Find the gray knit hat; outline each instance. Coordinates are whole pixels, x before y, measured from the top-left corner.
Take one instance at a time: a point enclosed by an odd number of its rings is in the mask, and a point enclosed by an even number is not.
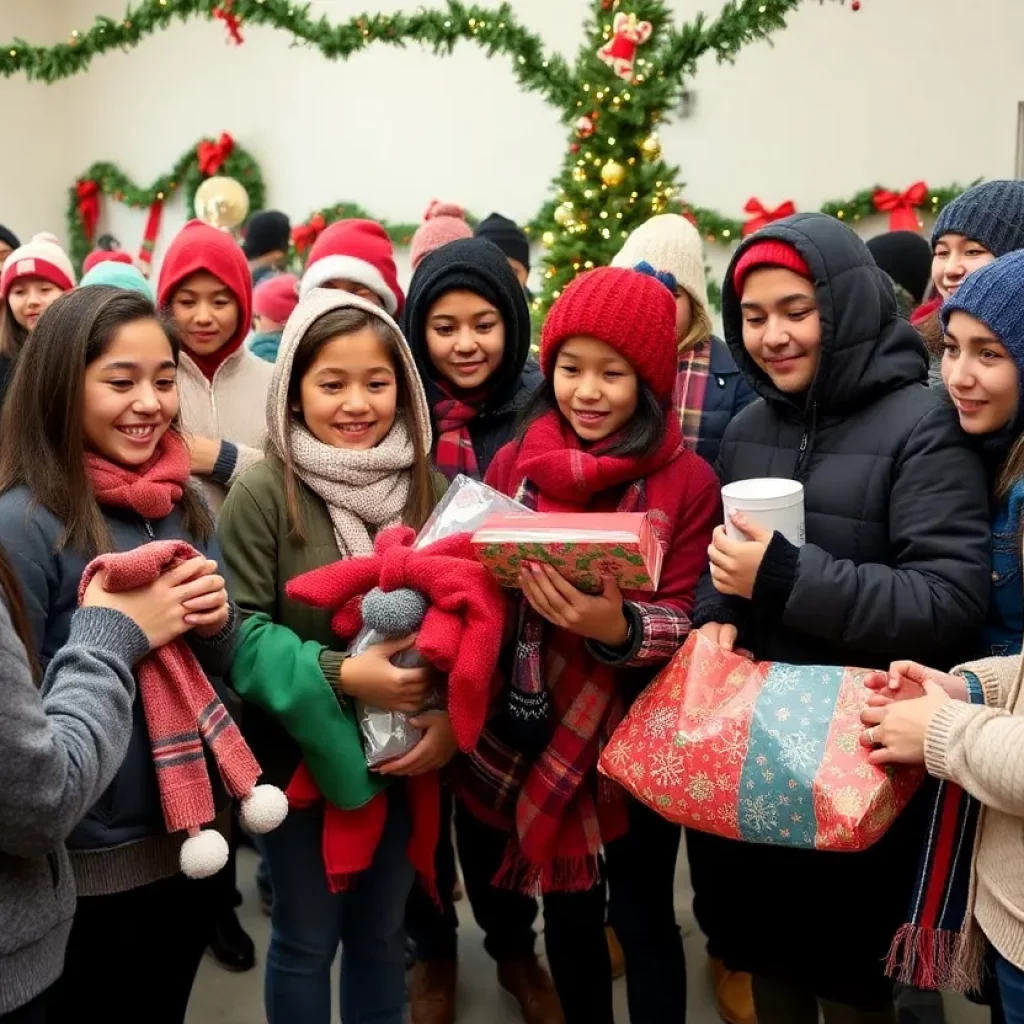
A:
[[[969,276],[943,305],[940,314],[943,329],[947,329],[950,315],[956,311],[963,311],[986,325],[999,339],[1017,366],[1021,399],[1019,407],[1024,409],[1024,251],[1015,251],[984,266]]]
[[[976,185],[960,195],[941,211],[935,223],[931,240],[933,249],[944,234],[951,233],[962,235],[982,244],[997,257],[1024,247],[1024,181],[1012,180],[997,180]]]

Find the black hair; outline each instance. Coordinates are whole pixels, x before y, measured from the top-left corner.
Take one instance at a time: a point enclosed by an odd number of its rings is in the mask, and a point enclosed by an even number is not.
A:
[[[662,442],[666,425],[666,412],[646,382],[638,377],[637,407],[630,419],[617,434],[614,442],[606,448],[602,447],[601,454],[629,458],[642,458],[653,454]],[[554,390],[553,379],[545,377],[542,384],[533,394],[523,409],[517,422],[515,435],[517,440],[522,440],[530,425],[548,412],[555,411],[561,416]]]

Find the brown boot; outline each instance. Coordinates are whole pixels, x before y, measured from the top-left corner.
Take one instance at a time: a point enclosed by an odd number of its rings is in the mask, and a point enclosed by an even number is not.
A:
[[[418,960],[414,965],[409,983],[409,994],[412,1024],[454,1024],[455,1016],[457,977],[457,961],[453,959]]]
[[[613,979],[618,979],[624,976],[626,971],[623,949],[612,926],[606,926],[605,930],[611,966],[612,975]]]
[[[709,966],[719,1015],[726,1024],[758,1024],[753,1001],[751,976],[745,973],[730,971],[722,960],[709,958]]]
[[[525,1024],[565,1024],[565,1018],[552,979],[534,954],[520,959],[498,962],[498,979],[501,986],[518,1004]]]

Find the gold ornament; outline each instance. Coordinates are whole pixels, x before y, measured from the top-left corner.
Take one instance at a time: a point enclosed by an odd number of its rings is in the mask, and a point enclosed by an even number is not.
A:
[[[614,187],[620,185],[625,180],[626,172],[625,168],[620,164],[613,160],[609,160],[601,169],[601,177],[603,182],[610,187]]]
[[[560,226],[567,227],[575,221],[575,214],[571,203],[565,202],[556,207],[554,211],[554,220]]]
[[[230,231],[240,226],[246,219],[250,206],[249,196],[244,187],[236,180],[229,177],[218,176],[209,178],[200,185],[195,194],[194,211],[198,219],[221,230]]]
[[[542,241],[545,247],[549,248],[554,245],[556,238],[554,232],[549,230],[542,233]]]
[[[585,167],[577,166],[573,170],[572,174],[573,180],[577,183],[582,183],[586,181],[587,176]]]
[[[646,161],[652,162],[660,158],[662,150],[660,139],[656,133],[653,133],[643,140],[640,146],[641,154]]]

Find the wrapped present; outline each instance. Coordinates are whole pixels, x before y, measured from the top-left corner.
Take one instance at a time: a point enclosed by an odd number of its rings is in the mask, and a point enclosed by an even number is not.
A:
[[[865,669],[756,662],[723,649],[695,631],[669,664],[640,695],[602,753],[599,769],[631,792],[639,801],[675,823],[735,840],[820,850],[857,852],[875,844],[909,802],[923,778],[923,770],[902,766],[877,766],[868,762],[869,751],[860,742],[860,716],[868,697]]]
[[[499,514],[489,517],[473,536],[473,545],[477,556],[503,586],[517,588],[522,563],[530,561],[547,563],[582,591],[599,592],[602,588],[602,576],[612,576],[621,590],[652,591],[657,589],[664,555],[647,513],[539,513],[527,519]]]

